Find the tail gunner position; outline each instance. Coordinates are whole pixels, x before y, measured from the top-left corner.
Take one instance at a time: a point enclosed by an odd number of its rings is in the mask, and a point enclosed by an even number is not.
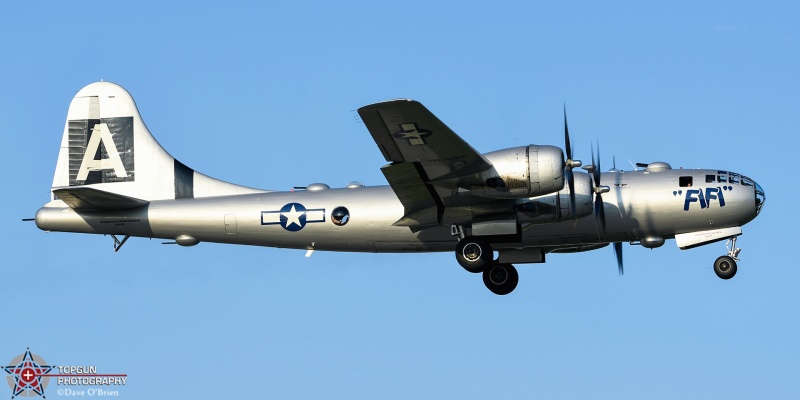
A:
[[[519,279],[514,264],[545,262],[546,254],[588,251],[614,244],[620,275],[623,271],[622,244],[626,242],[656,249],[672,238],[682,250],[726,240],[727,253],[714,262],[714,272],[724,280],[736,275],[739,251],[735,243],[743,225],[757,217],[765,201],[764,191],[755,181],[737,173],[713,169],[675,170],[662,161],[641,165],[642,170],[601,172],[599,152],[589,166],[573,159],[565,116],[565,149],[547,145],[527,145],[480,154],[416,100],[394,100],[365,106],[357,110],[388,164],[380,168],[390,185],[371,187],[355,184],[336,189],[315,183],[302,190],[286,192],[255,189],[224,182],[196,172],[168,154],[148,131],[129,92],[116,84],[98,81],[77,92],[68,111],[49,202],[36,212],[35,222],[41,230],[112,235],[116,252],[129,237],[161,238],[183,246],[193,246],[203,241],[314,250],[386,253],[452,251],[465,271],[482,274],[486,288],[499,295],[511,293]]]

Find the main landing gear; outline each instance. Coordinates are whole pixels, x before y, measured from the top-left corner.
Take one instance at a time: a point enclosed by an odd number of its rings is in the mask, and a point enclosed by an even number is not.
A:
[[[503,264],[494,262],[483,271],[483,280],[485,285],[489,290],[498,295],[505,295],[511,293],[517,286],[519,279],[518,273],[515,267],[511,264]]]
[[[727,280],[734,277],[737,271],[738,254],[740,253],[741,249],[736,247],[736,243],[737,237],[734,236],[726,242],[726,249],[728,250],[728,254],[717,258],[714,263],[714,271],[719,278]]]
[[[459,264],[467,271],[473,273],[482,273],[485,286],[494,293],[500,295],[505,295],[510,293],[516,288],[519,278],[516,268],[511,264],[503,264],[498,262],[493,259],[493,251],[489,243],[478,238],[472,237],[464,237],[459,242],[456,248],[456,258]]]

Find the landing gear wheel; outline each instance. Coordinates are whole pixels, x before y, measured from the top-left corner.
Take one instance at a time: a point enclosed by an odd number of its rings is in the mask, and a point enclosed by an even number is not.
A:
[[[472,237],[466,237],[459,242],[456,248],[456,258],[459,264],[466,270],[472,273],[478,273],[483,272],[493,259],[493,252],[491,246],[482,240]]]
[[[737,266],[736,262],[732,257],[728,256],[721,256],[715,260],[714,265],[714,271],[718,277],[725,280],[730,279],[734,277],[737,271]]]
[[[510,264],[494,264],[487,267],[483,272],[483,280],[485,285],[489,290],[498,295],[505,295],[511,293],[517,286],[519,278],[516,268]]]

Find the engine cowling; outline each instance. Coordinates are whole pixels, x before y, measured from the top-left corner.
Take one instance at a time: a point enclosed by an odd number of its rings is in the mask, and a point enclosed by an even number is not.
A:
[[[517,198],[538,196],[556,192],[564,188],[564,155],[559,147],[543,145],[530,145],[500,150],[484,154],[487,159],[492,163],[502,182],[498,182],[495,190],[487,191],[486,195],[490,197],[505,198]]]
[[[588,174],[576,172],[575,176],[575,216],[572,212],[573,208],[570,204],[571,198],[569,190],[566,186],[556,193],[525,199],[518,200],[517,208],[519,222],[536,224],[557,222],[562,220],[579,219],[593,214],[593,186],[591,178]]]

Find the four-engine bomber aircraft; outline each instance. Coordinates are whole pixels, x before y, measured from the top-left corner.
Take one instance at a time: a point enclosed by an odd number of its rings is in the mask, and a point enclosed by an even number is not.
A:
[[[357,111],[389,164],[381,168],[390,186],[365,187],[356,183],[337,189],[317,183],[295,191],[267,191],[232,184],[200,174],[169,155],[148,131],[129,92],[114,83],[100,82],[83,87],[75,96],[68,111],[49,202],[36,212],[35,223],[42,230],[112,235],[116,252],[129,237],[162,238],[187,247],[205,241],[312,250],[367,252],[417,252],[454,251],[458,263],[469,272],[482,273],[484,283],[494,294],[509,294],[519,282],[515,264],[544,262],[547,254],[587,251],[614,244],[620,275],[623,271],[622,242],[657,248],[673,237],[682,250],[727,239],[727,254],[716,259],[713,269],[722,280],[735,276],[739,251],[735,243],[742,226],[757,217],[766,199],[763,189],[747,176],[715,169],[675,170],[663,161],[640,165],[641,170],[600,172],[599,151],[580,172],[581,161],[573,160],[565,112],[565,149],[543,145],[529,145],[480,154],[417,101],[395,100],[364,106]]]

